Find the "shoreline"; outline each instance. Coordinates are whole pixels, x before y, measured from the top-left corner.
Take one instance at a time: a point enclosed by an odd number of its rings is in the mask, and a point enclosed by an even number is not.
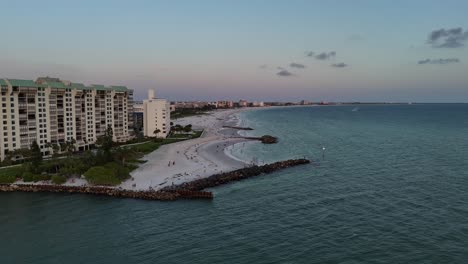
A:
[[[0,184],[0,192],[21,192],[46,193],[83,194],[101,196],[106,196],[120,198],[128,198],[148,200],[167,201],[173,201],[183,199],[207,199],[212,200],[214,196],[211,191],[205,191],[205,189],[223,185],[253,177],[259,176],[272,173],[276,171],[301,165],[309,164],[311,162],[306,159],[290,159],[260,166],[252,166],[231,171],[212,175],[208,177],[182,183],[177,185],[173,185],[157,190],[151,188],[147,190],[132,190],[102,186],[72,186],[44,184]]]
[[[131,173],[132,178],[115,187],[127,190],[136,190],[140,191],[150,189],[159,190],[163,188],[209,177],[216,174],[223,173],[245,168],[250,165],[248,162],[241,160],[226,153],[226,150],[236,144],[252,141],[252,140],[239,138],[238,129],[226,128],[222,126],[238,126],[241,122],[238,113],[253,110],[259,108],[241,108],[239,109],[234,109],[215,111],[205,115],[194,116],[182,118],[172,121],[176,124],[185,125],[192,124],[194,129],[203,129],[204,131],[201,137],[193,139],[165,145],[142,158],[147,161]]]

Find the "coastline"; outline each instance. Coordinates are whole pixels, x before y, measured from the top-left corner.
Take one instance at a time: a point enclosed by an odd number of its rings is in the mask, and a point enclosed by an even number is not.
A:
[[[187,125],[191,123],[194,129],[203,129],[204,131],[201,137],[193,139],[165,145],[142,158],[147,161],[131,173],[132,178],[115,187],[130,190],[147,190],[151,188],[156,190],[208,177],[212,175],[227,172],[244,168],[249,165],[246,161],[243,161],[233,156],[226,151],[234,145],[251,141],[251,140],[239,138],[231,138],[240,136],[237,129],[229,128],[223,128],[223,126],[238,126],[241,122],[238,113],[253,110],[259,108],[241,108],[239,109],[234,109],[214,111],[206,115],[194,116],[173,120],[174,124]]]

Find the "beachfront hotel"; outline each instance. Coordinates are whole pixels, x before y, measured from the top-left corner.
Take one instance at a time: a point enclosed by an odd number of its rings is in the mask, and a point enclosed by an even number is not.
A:
[[[36,80],[0,79],[1,96],[0,135],[0,152],[1,160],[4,160],[8,152],[24,148],[29,148],[35,140],[45,156],[52,152],[52,148],[48,147],[48,143],[61,144],[75,141],[75,150],[86,150],[93,146],[99,136],[103,135],[109,126],[113,129],[113,140],[119,142],[125,142],[133,137],[132,111],[133,101],[133,91],[124,86],[112,86],[96,85],[86,86],[81,83],[74,83],[56,78],[44,77]]]
[[[148,89],[148,99],[143,101],[143,130],[144,136],[150,137],[154,137],[165,138],[170,131],[170,103],[166,99],[156,98],[155,93],[153,89]],[[158,129],[159,133],[155,133]]]

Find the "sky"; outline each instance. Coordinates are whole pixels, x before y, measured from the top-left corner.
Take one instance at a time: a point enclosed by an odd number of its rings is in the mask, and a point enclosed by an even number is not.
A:
[[[270,101],[296,101],[304,99],[312,101],[447,102],[468,102],[468,1],[464,0],[386,0],[325,0],[321,1],[305,0],[208,0],[126,1],[114,0],[6,1],[0,0],[0,78],[35,79],[40,76],[51,76],[87,84],[125,85],[134,90],[136,99],[143,99],[148,88],[156,89],[158,96],[172,100],[205,100],[240,99]]]

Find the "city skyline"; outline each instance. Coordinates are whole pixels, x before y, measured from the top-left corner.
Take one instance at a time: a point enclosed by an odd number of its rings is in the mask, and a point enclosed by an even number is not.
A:
[[[453,102],[468,102],[468,53],[465,47],[468,43],[468,19],[464,13],[468,2],[454,1],[396,1],[391,2],[359,1],[348,2],[342,1],[245,1],[232,3],[225,1],[203,1],[199,3],[184,1],[139,1],[130,3],[123,1],[78,2],[50,1],[38,3],[31,1],[14,2],[2,1],[0,7],[5,11],[0,20],[5,26],[0,31],[5,38],[0,44],[1,78],[31,79],[42,76],[51,76],[87,84],[124,85],[134,90],[136,99],[143,99],[148,88],[156,89],[157,94],[172,101],[238,99],[270,101],[298,101],[303,99],[316,101]]]

